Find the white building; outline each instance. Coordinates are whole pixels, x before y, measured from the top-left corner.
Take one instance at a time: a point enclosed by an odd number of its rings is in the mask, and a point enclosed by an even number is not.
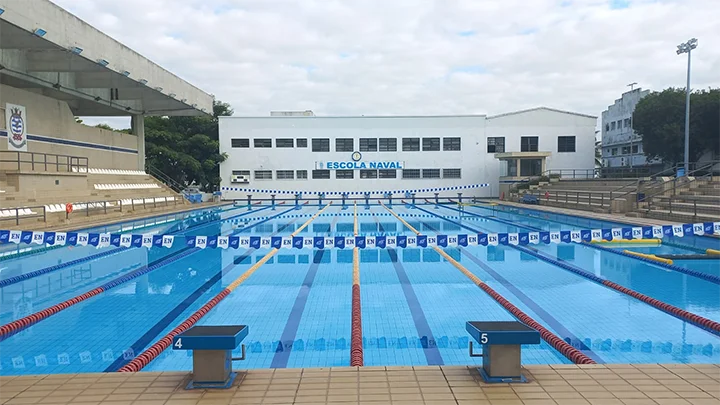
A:
[[[648,162],[645,157],[642,144],[642,136],[638,135],[632,128],[632,118],[634,110],[638,102],[651,92],[638,88],[622,94],[620,99],[615,100],[614,104],[609,106],[607,110],[602,112],[602,158],[604,167],[628,167],[641,166],[658,162]]]
[[[373,116],[351,117],[284,116],[264,117],[219,117],[220,153],[227,153],[228,159],[220,165],[221,187],[224,199],[244,199],[248,193],[260,198],[272,193],[253,190],[301,191],[305,193],[327,192],[375,192],[439,188],[488,183],[488,187],[460,191],[466,195],[488,197],[500,195],[500,183],[540,174],[550,169],[594,169],[594,135],[596,117],[542,107],[494,116]],[[456,196],[457,191],[451,190],[440,195]],[[418,195],[433,195],[426,192]]]

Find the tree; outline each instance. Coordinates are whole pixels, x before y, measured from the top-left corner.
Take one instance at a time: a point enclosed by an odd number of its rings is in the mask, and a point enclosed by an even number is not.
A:
[[[685,107],[686,94],[684,89],[676,88],[669,88],[659,92],[653,92],[642,99],[637,105],[633,114],[633,129],[643,137],[643,148],[647,159],[660,158],[667,163],[673,164],[684,161],[684,141]],[[691,92],[690,141],[690,161],[697,161],[699,157],[708,152],[717,153],[720,146],[720,89],[710,89]]]

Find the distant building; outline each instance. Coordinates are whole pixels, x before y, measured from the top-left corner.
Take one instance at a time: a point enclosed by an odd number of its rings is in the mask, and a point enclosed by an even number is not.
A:
[[[303,111],[271,111],[270,116],[273,117],[282,117],[280,116],[293,117],[304,116],[311,117],[315,116],[314,112],[311,110],[307,110]]]
[[[648,161],[645,156],[642,144],[642,136],[638,135],[632,128],[632,118],[634,110],[638,102],[651,92],[638,88],[622,94],[620,99],[615,100],[614,104],[609,106],[607,110],[602,112],[602,158],[604,167],[632,167],[660,163],[656,160]]]

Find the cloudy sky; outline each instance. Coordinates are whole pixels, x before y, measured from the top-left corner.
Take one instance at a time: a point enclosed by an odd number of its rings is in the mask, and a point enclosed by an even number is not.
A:
[[[342,0],[53,0],[79,17],[223,101],[230,103],[238,115],[268,115],[270,110],[314,110],[317,115],[494,114],[540,105],[598,115],[634,82],[652,90],[685,85],[686,57],[675,54],[677,44],[697,36],[700,47],[693,53],[692,88],[720,87],[720,0]],[[110,123],[123,127],[121,120]]]

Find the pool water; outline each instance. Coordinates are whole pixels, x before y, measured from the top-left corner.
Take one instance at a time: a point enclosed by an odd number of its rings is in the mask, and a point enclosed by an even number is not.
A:
[[[0,375],[116,371],[184,321],[267,254],[269,249],[189,249],[177,241],[172,248],[33,247],[32,251],[13,256],[22,246],[0,244],[0,281],[78,259],[79,263],[0,287],[0,324],[6,324],[79,295],[150,265],[153,270],[70,307],[0,341]],[[535,320],[599,363],[720,363],[720,337],[630,297],[586,279],[513,246],[445,247],[446,253]],[[469,334],[465,330],[466,321],[516,320],[513,316],[431,247],[398,249],[364,249],[359,252],[364,358],[365,366],[480,364],[480,359],[468,355]],[[346,366],[350,365],[352,250],[282,249],[197,323],[201,325],[249,324],[246,360],[235,365],[242,368]],[[720,322],[720,284],[589,246],[574,244],[531,245],[542,256],[561,260],[583,270],[704,317]],[[307,206],[226,207],[103,227],[92,231],[198,235],[262,235],[289,236],[322,207]],[[421,233],[517,232],[621,226],[596,220],[507,207],[419,205],[415,207],[395,204],[391,209]],[[358,206],[359,234],[413,235],[411,231],[380,205]],[[353,209],[331,205],[297,236],[353,235]],[[717,239],[692,236],[666,239],[661,246],[632,249],[647,253],[686,254],[720,246]],[[147,371],[190,370],[193,362],[189,352],[167,349],[142,370]],[[522,348],[524,364],[562,364],[570,361],[544,342]],[[720,275],[720,260],[677,261],[676,265],[713,275]],[[93,259],[93,255],[108,251],[109,255]],[[152,266],[166,259],[166,265]]]

